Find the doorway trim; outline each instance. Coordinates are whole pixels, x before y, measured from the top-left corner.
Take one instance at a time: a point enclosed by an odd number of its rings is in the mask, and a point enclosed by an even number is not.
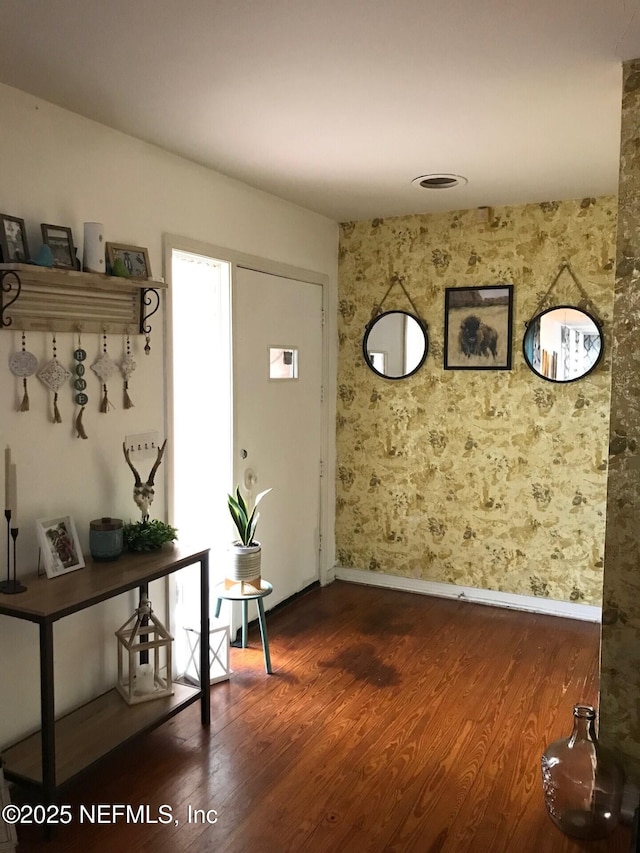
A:
[[[237,269],[242,268],[297,281],[318,285],[322,287],[322,386],[324,390],[321,401],[321,422],[320,426],[322,471],[320,478],[320,518],[321,548],[319,556],[319,581],[323,586],[335,579],[334,541],[333,537],[334,497],[332,472],[335,464],[335,446],[331,444],[332,408],[332,394],[333,384],[330,380],[330,345],[332,340],[330,279],[326,274],[177,235],[165,233],[163,237],[163,262],[168,286],[167,290],[165,372],[167,378],[166,417],[168,434],[172,430],[174,389],[173,382],[173,342],[171,288],[172,253],[174,249],[207,256],[230,264],[232,294]],[[174,514],[174,474],[172,453],[170,455],[166,478],[167,486],[167,504],[170,520]],[[232,444],[236,445],[236,427],[234,418]],[[169,435],[171,447],[173,437]]]

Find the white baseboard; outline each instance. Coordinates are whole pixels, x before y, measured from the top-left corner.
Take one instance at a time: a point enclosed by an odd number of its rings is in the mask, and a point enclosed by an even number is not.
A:
[[[545,598],[480,589],[444,583],[384,574],[376,572],[335,566],[335,579],[340,580],[440,597],[459,599],[481,604],[599,623],[601,619],[601,608],[596,606],[553,600]]]
[[[320,581],[322,586],[328,585],[336,579],[336,566],[331,566],[333,567],[328,568],[322,573]]]

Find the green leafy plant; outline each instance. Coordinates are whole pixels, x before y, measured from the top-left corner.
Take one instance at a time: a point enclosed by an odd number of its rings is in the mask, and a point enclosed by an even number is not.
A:
[[[251,509],[241,494],[239,486],[238,485],[235,495],[228,495],[228,505],[230,513],[239,534],[239,543],[246,547],[256,544],[254,538],[257,525],[260,515],[256,510],[259,503],[262,499],[272,489],[268,489],[258,494]]]
[[[128,549],[132,551],[147,551],[160,548],[165,543],[177,539],[177,529],[168,524],[157,519],[147,520],[132,522],[123,525],[123,540]]]

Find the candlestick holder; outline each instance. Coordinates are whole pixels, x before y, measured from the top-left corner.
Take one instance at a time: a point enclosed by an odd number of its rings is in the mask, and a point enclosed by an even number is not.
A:
[[[5,509],[4,513],[7,524],[7,580],[0,582],[0,593],[9,594],[15,594],[26,591],[27,587],[17,580],[17,540],[19,532],[19,528],[15,527],[11,528],[11,521],[12,513],[10,509]],[[11,575],[11,539],[13,542],[13,578]]]
[[[12,516],[12,512],[11,509],[5,509],[4,513],[7,524],[7,582],[10,578],[10,524]]]

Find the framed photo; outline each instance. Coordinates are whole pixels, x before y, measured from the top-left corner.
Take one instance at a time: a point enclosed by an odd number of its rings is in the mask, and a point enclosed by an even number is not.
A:
[[[82,568],[85,564],[73,519],[69,516],[50,519],[39,519],[36,523],[37,531],[47,577],[51,578]]]
[[[511,369],[512,343],[513,284],[501,284],[473,287],[446,288],[445,293],[445,324],[444,369]]]
[[[3,214],[0,214],[0,250],[2,263],[26,263],[29,258],[29,253],[24,220],[19,218]]]
[[[65,269],[76,269],[76,258],[71,228],[66,227],[42,223],[41,226],[43,241],[51,250],[54,262],[54,267]]]
[[[112,269],[116,260],[120,259],[129,273],[130,277],[144,279],[151,278],[151,269],[147,249],[142,247],[123,245],[107,242],[106,245],[107,259]]]

